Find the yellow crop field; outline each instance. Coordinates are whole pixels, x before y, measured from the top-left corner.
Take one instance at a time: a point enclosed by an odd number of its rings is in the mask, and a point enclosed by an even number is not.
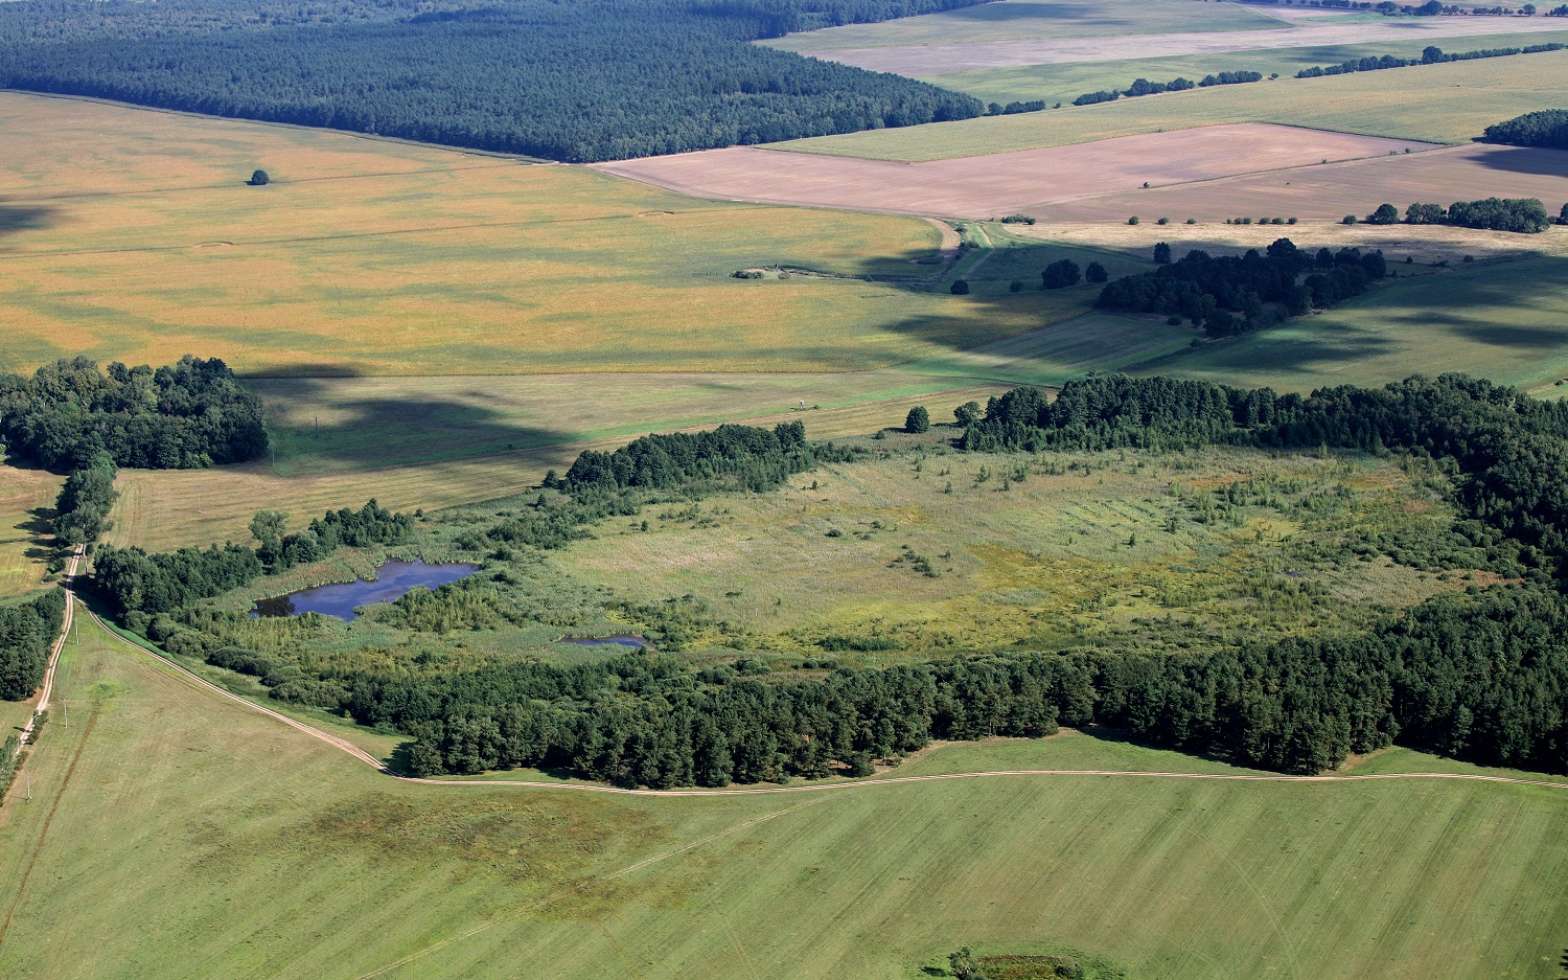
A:
[[[163,364],[189,352],[221,357],[251,376],[343,374],[412,375],[611,371],[828,371],[879,367],[956,345],[974,346],[1080,311],[1052,308],[1036,295],[980,303],[931,287],[941,271],[938,229],[912,218],[698,201],[588,171],[320,131],[203,118],[82,101],[0,93],[0,297],[9,336],[0,351],[0,370],[20,370],[65,354]],[[731,273],[755,265],[820,272],[742,282]],[[273,178],[264,188],[244,184],[256,167]]]

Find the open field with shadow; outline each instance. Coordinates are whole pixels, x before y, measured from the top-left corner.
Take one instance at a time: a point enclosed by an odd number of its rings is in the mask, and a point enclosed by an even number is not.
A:
[[[324,132],[208,119],[73,100],[2,94],[0,122],[12,138],[0,152],[0,195],[11,218],[0,232],[0,301],[8,311],[9,341],[0,352],[0,369],[20,370],[67,353],[138,363],[167,363],[190,351],[223,358],[244,375],[552,373],[566,371],[843,371],[880,367],[949,346],[1001,339],[1063,315],[1028,298],[982,310],[945,292],[939,231],[912,218],[720,204],[678,196],[574,167],[546,166]],[[731,274],[749,266],[807,270],[811,273],[741,282]],[[243,185],[256,165],[274,177],[266,188]]]
[[[1403,782],[1288,784],[1093,776],[1017,777],[910,783],[795,795],[672,799],[610,797],[505,787],[437,787],[394,783],[318,742],[195,688],[85,623],[65,654],[59,689],[72,725],[49,727],[32,764],[34,800],[0,808],[0,883],[6,896],[0,971],[46,979],[96,970],[142,974],[435,977],[515,972],[522,950],[548,949],[553,977],[602,977],[606,965],[651,978],[693,975],[911,977],[923,961],[967,943],[1018,950],[1049,942],[1093,952],[1137,976],[1299,975],[1305,962],[1331,963],[1344,975],[1416,978],[1449,972],[1515,977],[1547,976],[1565,943],[1568,797],[1547,788],[1480,783]],[[1242,772],[1089,734],[1034,741],[994,741],[934,748],[910,763],[910,774],[1037,768]]]
[[[1082,107],[874,131],[772,144],[790,150],[913,162],[1054,146],[1217,123],[1268,122],[1384,137],[1460,144],[1479,136],[1488,125],[1531,111],[1559,106],[1568,83],[1568,50],[1550,53],[1297,80],[1285,79],[1132,99]]]

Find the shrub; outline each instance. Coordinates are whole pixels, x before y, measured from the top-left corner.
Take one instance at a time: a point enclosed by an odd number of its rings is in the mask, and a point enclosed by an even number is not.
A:
[[[1169,218],[1161,216],[1157,219],[1156,223],[1161,226],[1169,224]]]
[[[1342,224],[1347,225],[1353,225],[1357,224],[1359,219],[1353,214],[1346,214],[1342,220]]]
[[[970,292],[970,286],[967,280],[959,279],[953,282],[950,288],[951,295],[968,295]]]
[[[1071,286],[1077,284],[1081,278],[1081,272],[1079,266],[1070,259],[1062,259],[1048,265],[1042,273],[1042,289],[1057,289]]]
[[[1097,261],[1093,261],[1088,264],[1084,271],[1084,278],[1089,283],[1098,284],[1105,283],[1108,278],[1107,272],[1103,265]]]
[[[255,169],[247,182],[249,186],[264,186],[270,183],[270,178],[267,172],[262,169]]]
[[[1136,216],[1131,216],[1126,223],[1129,225],[1137,225],[1140,223],[1140,219]]]
[[[915,406],[910,409],[906,416],[904,428],[907,433],[923,433],[929,431],[930,421],[928,410],[923,406]]]

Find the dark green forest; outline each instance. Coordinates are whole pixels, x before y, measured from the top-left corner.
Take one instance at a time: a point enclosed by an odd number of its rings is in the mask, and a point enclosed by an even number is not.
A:
[[[141,468],[197,468],[251,460],[265,453],[268,443],[259,399],[240,385],[227,365],[217,358],[205,360],[187,356],[173,366],[129,368],[117,362],[103,372],[87,357],[64,360],[40,368],[30,377],[0,373],[0,438],[8,452],[58,472],[91,469],[100,455],[114,465]]]
[[[62,626],[65,607],[65,592],[56,587],[38,596],[29,602],[9,607],[0,607],[0,699],[17,700],[28,698],[42,681],[51,647]]]
[[[706,785],[869,771],[872,760],[913,750],[933,739],[1048,734],[1060,724],[1115,726],[1144,741],[1281,771],[1311,773],[1394,741],[1485,763],[1562,771],[1568,763],[1568,616],[1568,406],[1529,399],[1514,389],[1452,375],[1371,389],[1344,385],[1304,396],[1162,378],[1099,377],[1067,384],[1054,400],[1037,388],[1018,388],[969,413],[957,447],[967,451],[1035,452],[1134,449],[1156,452],[1222,445],[1281,452],[1338,450],[1423,456],[1450,472],[1456,537],[1507,584],[1433,599],[1357,633],[1203,645],[1172,655],[1095,647],[965,656],[886,668],[823,665],[827,672],[776,672],[746,659],[702,666],[669,653],[636,653],[568,666],[529,660],[445,666],[438,656],[398,665],[337,658],[286,659],[244,645],[244,614],[191,604],[191,596],[221,592],[220,583],[133,608],[116,560],[93,574],[128,622],[175,651],[259,676],[276,698],[324,707],[411,736],[405,765],[419,774],[533,765],[625,785]],[[790,425],[775,431],[729,427],[702,435],[649,437],[615,453],[587,456],[554,483],[563,493],[469,527],[457,544],[469,556],[560,546],[605,514],[635,515],[639,506],[726,488],[765,489],[814,463],[804,433]],[[508,612],[493,604],[483,575],[399,600],[386,621],[412,628],[481,629],[509,615],[552,616],[548,608]],[[662,618],[661,649],[679,651],[682,623],[704,613],[673,599],[666,609],[632,611]],[[244,576],[260,571],[255,551],[235,547],[231,558]],[[302,621],[283,643],[308,642],[312,625]],[[137,555],[142,570],[175,558]]]
[[[1568,149],[1568,109],[1552,109],[1523,114],[1510,120],[1487,127],[1484,138],[1489,142],[1534,147]]]
[[[220,6],[214,15],[186,5],[48,4],[28,1],[0,6],[0,86],[99,97],[201,113],[342,129],[575,162],[608,160],[972,117],[987,111],[978,100],[921,82],[808,58],[747,43],[801,28],[892,17],[969,5],[977,0],[528,0],[431,11],[349,5],[350,16],[313,16],[314,8],[287,8],[279,21]],[[48,29],[27,21],[42,17]]]

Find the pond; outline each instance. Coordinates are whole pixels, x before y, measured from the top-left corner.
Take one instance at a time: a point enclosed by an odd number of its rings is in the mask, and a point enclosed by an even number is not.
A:
[[[377,578],[349,583],[329,584],[281,596],[257,600],[252,616],[296,616],[314,612],[352,622],[357,617],[356,608],[366,604],[392,602],[416,587],[434,588],[463,578],[478,570],[478,565],[462,563],[433,565],[418,561],[390,561],[377,568]]]

